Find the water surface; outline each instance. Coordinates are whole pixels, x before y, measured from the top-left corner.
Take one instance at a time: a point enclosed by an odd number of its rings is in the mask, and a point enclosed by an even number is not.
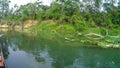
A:
[[[66,41],[63,39],[59,39],[55,38],[51,39],[47,39],[44,37],[40,36],[36,36],[24,34],[16,33],[7,33],[5,36],[4,40],[2,40],[2,43],[4,51],[5,60],[8,67],[9,68],[119,68],[120,66],[120,49],[111,49],[93,48],[82,47],[79,45],[84,45],[78,42],[70,42]]]

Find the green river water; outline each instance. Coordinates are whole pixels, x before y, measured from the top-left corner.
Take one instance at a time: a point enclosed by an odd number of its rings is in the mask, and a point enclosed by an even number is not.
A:
[[[85,45],[78,42],[69,42],[62,39],[56,39],[58,38],[51,39],[47,39],[43,37],[39,36],[34,36],[26,34],[14,33],[14,32],[12,33],[6,33],[4,38],[3,38],[1,43],[2,43],[4,51],[5,60],[8,67],[9,68],[120,68],[120,49],[113,49],[111,48],[107,49],[88,47],[81,47],[81,45]]]

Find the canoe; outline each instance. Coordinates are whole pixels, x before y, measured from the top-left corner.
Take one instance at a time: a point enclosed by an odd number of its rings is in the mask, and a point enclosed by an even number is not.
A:
[[[7,68],[6,64],[4,60],[3,52],[2,49],[2,45],[0,48],[0,68]]]

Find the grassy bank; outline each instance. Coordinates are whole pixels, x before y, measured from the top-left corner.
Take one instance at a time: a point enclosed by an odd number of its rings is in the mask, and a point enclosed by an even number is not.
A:
[[[64,41],[73,42],[80,42],[86,45],[83,46],[95,47],[110,48],[120,48],[120,31],[117,29],[110,29],[110,30],[103,27],[99,27],[95,26],[96,27],[87,27],[89,26],[81,27],[79,28],[85,28],[82,30],[76,30],[78,29],[74,26],[70,24],[64,23],[64,24],[48,23],[41,23],[34,25],[30,27],[30,28],[23,32],[26,32],[30,34],[43,36],[44,37],[48,39],[54,40],[56,37],[62,39],[66,40]]]

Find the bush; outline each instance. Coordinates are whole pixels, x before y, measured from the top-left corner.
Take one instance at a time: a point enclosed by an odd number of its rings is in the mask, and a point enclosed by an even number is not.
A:
[[[105,28],[101,27],[100,30],[101,35],[104,35],[104,37],[107,33]]]
[[[85,19],[84,21],[83,17],[75,15],[74,14],[71,18],[71,22],[72,22],[74,26],[77,31],[81,31],[85,30],[85,25],[86,27],[85,23]]]
[[[111,35],[115,35],[113,36],[117,35],[120,35],[120,30],[116,29],[113,29],[109,31],[110,36]]]

